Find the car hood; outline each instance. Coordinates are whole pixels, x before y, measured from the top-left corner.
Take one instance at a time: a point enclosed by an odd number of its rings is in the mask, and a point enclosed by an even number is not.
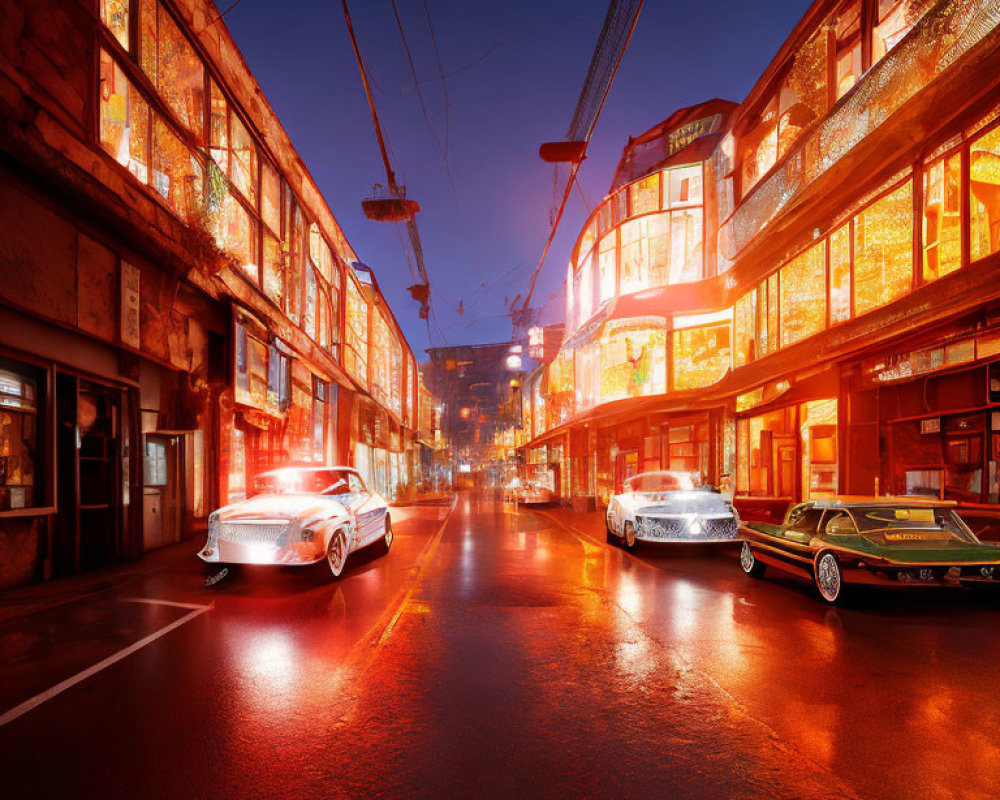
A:
[[[265,494],[254,497],[232,505],[220,510],[218,519],[223,521],[252,519],[291,520],[305,519],[315,515],[348,514],[347,510],[343,504],[334,498],[315,495],[276,494],[272,495]]]
[[[732,510],[724,495],[700,491],[670,491],[666,492],[633,493],[623,504],[634,509],[636,514],[643,515],[696,513],[700,514],[731,514]]]
[[[956,541],[915,541],[881,543],[865,537],[870,547],[875,553],[892,561],[915,563],[936,563],[940,562],[969,563],[1000,563],[1000,548],[995,545]]]

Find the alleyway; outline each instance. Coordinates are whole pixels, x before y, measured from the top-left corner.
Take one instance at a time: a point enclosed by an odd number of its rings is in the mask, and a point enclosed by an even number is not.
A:
[[[635,556],[605,544],[598,516],[557,510],[517,512],[494,501],[461,494],[450,517],[446,506],[396,510],[396,542],[386,558],[356,556],[338,583],[322,569],[247,569],[208,590],[194,559],[163,552],[147,558],[127,581],[69,603],[0,622],[0,715],[176,622],[176,627],[0,726],[5,796],[13,798],[664,797],[993,797],[1000,749],[996,598],[969,594],[864,594],[847,610],[829,610],[814,599],[807,584],[777,579],[757,583],[739,573],[733,548],[640,549]]]

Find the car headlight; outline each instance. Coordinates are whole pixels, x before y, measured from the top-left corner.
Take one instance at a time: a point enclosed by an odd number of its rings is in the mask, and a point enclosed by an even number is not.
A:
[[[219,511],[213,511],[208,518],[208,536],[207,547],[213,547],[217,544],[219,524]]]
[[[303,542],[310,543],[315,541],[316,536],[316,532],[312,529],[304,529],[301,533],[301,539]]]

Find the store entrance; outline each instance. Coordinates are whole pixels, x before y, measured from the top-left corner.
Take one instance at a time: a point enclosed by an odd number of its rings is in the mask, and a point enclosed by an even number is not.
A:
[[[180,466],[183,462],[183,436],[150,433],[145,436],[143,467],[143,549],[148,550],[180,541],[182,517],[184,483]]]

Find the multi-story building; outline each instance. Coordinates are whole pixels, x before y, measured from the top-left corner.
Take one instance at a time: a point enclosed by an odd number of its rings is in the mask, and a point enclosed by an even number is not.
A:
[[[356,464],[379,490],[391,496],[419,464],[416,360],[372,277],[349,244],[210,0],[0,0],[0,457],[0,584],[8,585],[106,564],[191,535],[214,507],[245,495],[258,471],[284,461],[336,461]]]
[[[1000,501],[1000,8],[988,0],[816,0],[741,104],[714,101],[680,111],[628,144],[607,196],[584,225],[567,269],[567,341],[532,389],[534,436],[526,452],[560,447],[570,468],[570,493],[605,500],[627,475],[650,468],[698,470],[711,482],[731,485],[745,514],[767,518],[794,500],[833,494],[920,493],[956,499],[973,515],[988,520]]]

